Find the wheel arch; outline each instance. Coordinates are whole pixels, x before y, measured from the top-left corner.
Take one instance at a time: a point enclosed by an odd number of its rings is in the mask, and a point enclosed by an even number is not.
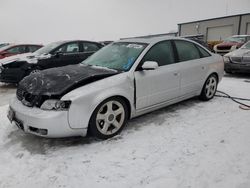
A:
[[[219,76],[217,72],[213,72],[209,74],[206,79],[207,80],[211,75],[215,75],[217,80],[217,84],[219,81]]]
[[[91,114],[93,114],[96,109],[103,101],[113,98],[119,98],[123,100],[127,106],[128,110],[128,119],[132,118],[131,117],[131,111],[132,107],[130,102],[128,98],[122,95],[111,95],[113,96],[106,97],[103,99],[102,100],[99,104],[98,103],[92,111]]]

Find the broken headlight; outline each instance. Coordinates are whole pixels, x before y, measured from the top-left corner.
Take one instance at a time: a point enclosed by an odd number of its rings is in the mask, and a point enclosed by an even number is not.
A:
[[[40,108],[44,110],[68,110],[70,106],[71,102],[72,101],[64,101],[58,100],[51,99],[44,101],[44,103],[42,104]]]

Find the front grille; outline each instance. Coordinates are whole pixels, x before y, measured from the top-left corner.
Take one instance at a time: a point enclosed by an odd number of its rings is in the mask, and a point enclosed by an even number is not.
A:
[[[246,63],[250,64],[250,56],[244,56],[242,60],[244,62],[242,63]]]
[[[18,88],[16,92],[17,99],[20,101],[24,100],[23,99],[23,96],[25,91],[23,89],[19,88]]]
[[[242,57],[231,57],[231,59],[233,62],[240,63],[242,62]]]

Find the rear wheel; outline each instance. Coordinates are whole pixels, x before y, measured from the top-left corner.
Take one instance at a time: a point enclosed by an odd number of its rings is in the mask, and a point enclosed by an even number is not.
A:
[[[206,101],[207,101],[213,98],[215,94],[217,89],[218,81],[217,76],[214,74],[213,74],[209,76],[206,81],[203,87],[202,91],[200,95],[200,99]]]
[[[126,123],[128,118],[128,108],[126,104],[122,99],[115,97],[108,99],[104,101],[96,108],[91,117],[89,127],[89,132],[94,136],[101,139],[107,139],[112,137],[118,134],[122,129]]]

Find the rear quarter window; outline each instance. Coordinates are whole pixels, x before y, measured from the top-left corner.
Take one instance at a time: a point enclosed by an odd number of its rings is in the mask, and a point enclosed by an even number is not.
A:
[[[28,47],[28,52],[34,52],[42,47],[40,46],[31,45],[29,46]]]
[[[209,53],[204,49],[198,45],[196,45],[196,46],[200,52],[200,57],[202,58],[211,56],[211,54]]]

